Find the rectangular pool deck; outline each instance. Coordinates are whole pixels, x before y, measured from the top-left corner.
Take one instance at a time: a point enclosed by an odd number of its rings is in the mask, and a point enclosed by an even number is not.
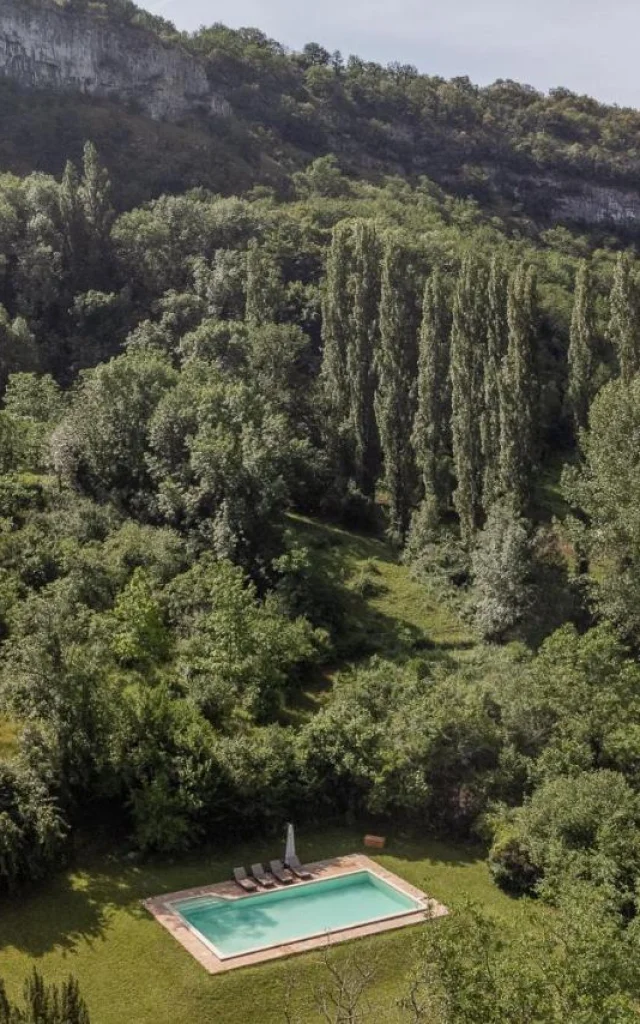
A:
[[[447,908],[433,900],[424,893],[362,854],[354,854],[306,865],[313,875],[312,882],[297,882],[293,885],[277,887],[288,891],[300,889],[317,882],[366,871],[418,903],[416,909],[400,910],[398,914],[329,932],[242,953],[223,957],[193,929],[187,923],[174,906],[182,901],[210,896],[236,901],[250,899],[257,903],[255,895],[246,894],[231,880],[222,883],[165,894],[144,900],[143,905],[164,928],[211,974],[219,973],[309,951],[337,943],[421,923],[447,914]],[[274,889],[261,891],[266,895]]]

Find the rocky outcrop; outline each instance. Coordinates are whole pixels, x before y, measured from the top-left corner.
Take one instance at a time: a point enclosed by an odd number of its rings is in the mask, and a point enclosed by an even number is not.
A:
[[[556,201],[554,213],[559,220],[595,225],[634,228],[640,226],[640,193],[615,186],[593,185],[585,183],[575,193],[560,195]]]
[[[541,224],[574,224],[592,228],[597,227],[616,229],[635,234],[640,228],[640,190],[635,190],[624,185],[590,182],[574,176],[557,174],[519,174],[501,171],[499,175],[494,167],[485,164],[482,169],[496,196],[507,197]]]
[[[51,0],[0,0],[0,73],[28,88],[70,89],[97,96],[134,102],[153,118],[177,119],[189,113],[204,110],[221,115],[229,114],[229,105],[223,98],[213,94],[204,69],[198,61],[178,46],[166,44],[145,29],[121,24],[94,15],[66,11]]]

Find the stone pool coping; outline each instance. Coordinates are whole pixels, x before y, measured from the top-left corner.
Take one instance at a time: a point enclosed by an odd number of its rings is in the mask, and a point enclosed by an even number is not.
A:
[[[192,931],[170,904],[180,900],[211,895],[232,899],[244,899],[248,896],[232,881],[169,893],[143,900],[142,904],[165,929],[212,975],[305,952],[350,940],[418,924],[448,914],[447,908],[401,878],[363,854],[353,854],[307,864],[316,881],[352,873],[358,870],[367,870],[412,898],[424,901],[424,907],[418,910],[401,912],[397,915],[345,929],[222,959]],[[296,885],[303,886],[311,883],[300,881]]]

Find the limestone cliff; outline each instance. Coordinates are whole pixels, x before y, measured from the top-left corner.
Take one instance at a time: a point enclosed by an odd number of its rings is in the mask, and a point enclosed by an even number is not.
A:
[[[50,0],[0,0],[0,73],[27,87],[71,89],[94,95],[135,102],[153,118],[175,119],[197,110],[209,110],[223,115],[228,112],[228,103],[212,93],[205,71],[198,61],[178,46],[166,44],[144,29],[120,24],[89,14],[69,13]]]
[[[640,193],[626,188],[585,183],[581,188],[572,194],[566,194],[559,196],[554,212],[558,219],[591,225],[634,228],[640,225]]]

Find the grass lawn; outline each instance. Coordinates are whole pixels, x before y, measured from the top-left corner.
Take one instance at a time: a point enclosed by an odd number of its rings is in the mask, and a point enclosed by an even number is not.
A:
[[[143,910],[138,901],[147,896],[225,879],[232,865],[266,857],[268,850],[257,844],[204,854],[172,864],[129,864],[113,857],[96,859],[60,875],[30,895],[2,905],[0,912],[0,974],[15,995],[34,964],[51,980],[61,979],[71,972],[77,976],[91,1012],[92,1024],[214,1024],[281,1024],[284,981],[291,970],[308,991],[321,976],[317,952],[216,977],[209,976],[172,937]],[[493,884],[481,852],[408,836],[390,837],[388,852],[374,859],[450,906],[467,896],[504,921],[505,927],[523,928],[536,921],[536,905],[507,898]],[[339,947],[337,955],[344,956],[348,950],[370,951],[379,963],[376,995],[385,996],[399,992],[419,927],[364,939]],[[308,860],[362,850],[362,830],[334,828],[299,835],[300,856]],[[446,919],[424,927],[446,927]],[[307,1020],[316,1019],[310,1006]]]

